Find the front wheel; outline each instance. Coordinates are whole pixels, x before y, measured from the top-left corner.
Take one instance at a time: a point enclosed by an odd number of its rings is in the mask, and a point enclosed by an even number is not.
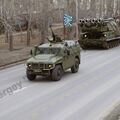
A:
[[[77,73],[79,69],[79,59],[77,58],[75,58],[75,62],[71,69],[72,74],[73,73]]]
[[[27,71],[26,73],[27,75],[28,80],[32,81],[35,80],[36,76],[36,75],[32,73],[32,74]]]
[[[51,75],[51,79],[54,81],[58,81],[62,78],[63,72],[62,66],[60,65],[56,65],[56,67],[52,70]]]

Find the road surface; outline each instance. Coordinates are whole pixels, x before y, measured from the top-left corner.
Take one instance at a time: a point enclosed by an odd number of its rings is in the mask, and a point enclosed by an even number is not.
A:
[[[1,96],[0,101],[0,120],[102,120],[103,117],[108,114],[111,109],[120,101],[120,47],[117,47],[109,50],[90,50],[82,51],[82,61],[79,72],[77,74],[73,74],[69,71],[66,72],[61,81],[57,82],[50,81],[46,78],[38,77],[36,81],[31,82],[27,80],[25,73],[25,65],[20,65],[2,70],[0,72],[0,89],[1,95],[4,95],[4,97]],[[9,94],[5,91],[8,87],[12,88],[13,85],[19,83],[17,82],[21,82],[22,88],[14,89],[13,94]]]

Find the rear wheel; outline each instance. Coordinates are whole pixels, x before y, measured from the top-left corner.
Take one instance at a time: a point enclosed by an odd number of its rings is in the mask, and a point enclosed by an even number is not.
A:
[[[61,65],[56,65],[56,67],[52,70],[51,75],[51,79],[55,81],[59,81],[62,77],[63,73],[63,70]]]
[[[75,62],[71,69],[72,74],[73,73],[77,73],[79,69],[79,59],[77,58],[75,58]]]

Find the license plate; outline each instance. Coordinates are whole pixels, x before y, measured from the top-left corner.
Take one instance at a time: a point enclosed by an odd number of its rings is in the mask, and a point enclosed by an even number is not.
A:
[[[35,70],[35,72],[41,72],[41,70]]]

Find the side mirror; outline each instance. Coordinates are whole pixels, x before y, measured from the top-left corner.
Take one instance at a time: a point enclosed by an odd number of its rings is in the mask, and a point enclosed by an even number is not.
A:
[[[30,53],[31,57],[33,55],[33,51],[31,49]]]
[[[34,47],[34,53],[32,54],[36,55],[38,48],[38,46],[36,44]]]

